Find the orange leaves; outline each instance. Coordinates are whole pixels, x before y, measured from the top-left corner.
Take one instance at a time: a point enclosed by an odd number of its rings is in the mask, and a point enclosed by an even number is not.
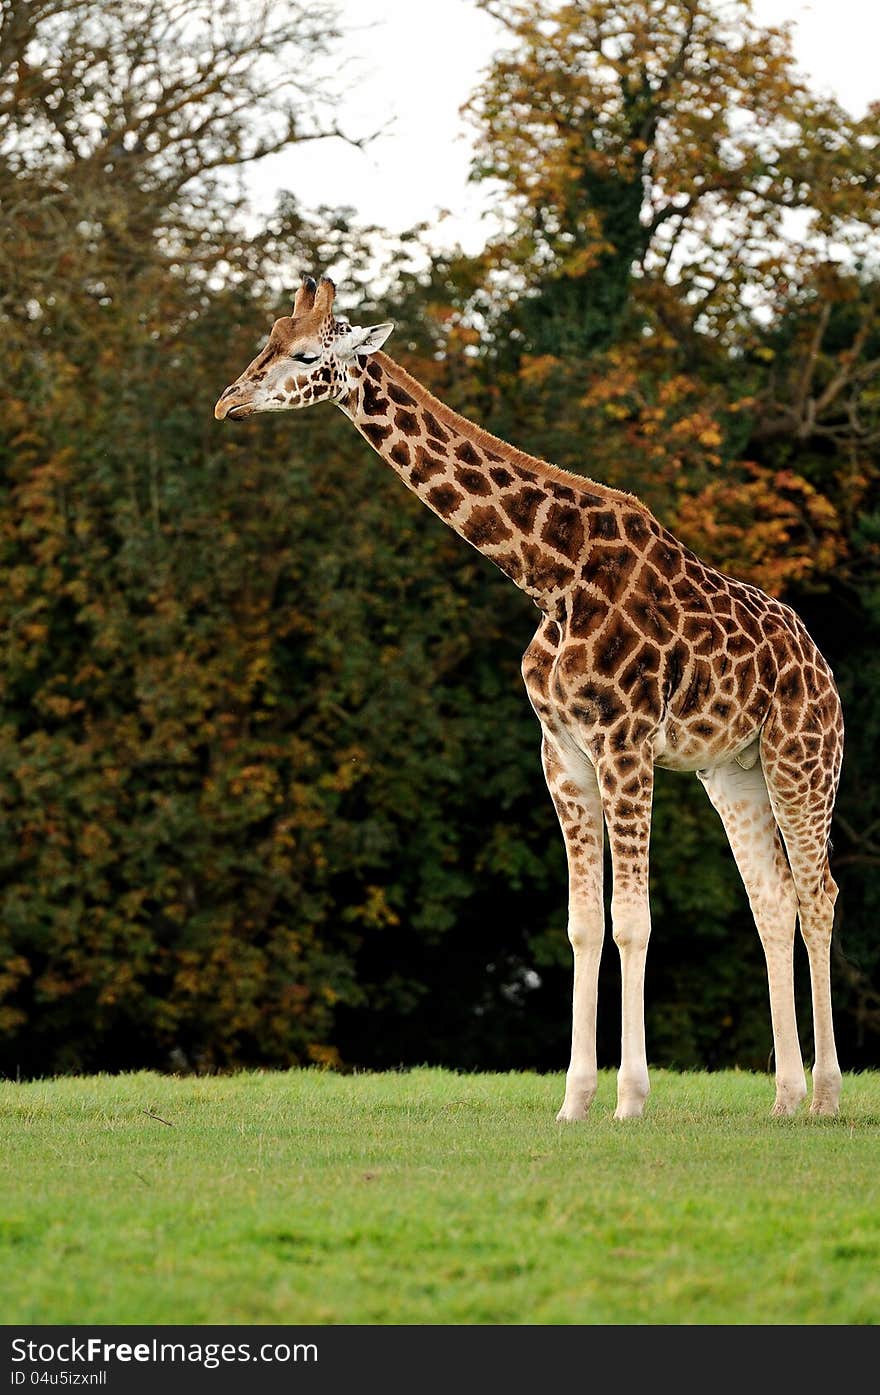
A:
[[[321,783],[324,788],[344,795],[369,774],[369,764],[367,754],[361,747],[349,747],[338,752],[334,759],[333,768],[321,776]]]
[[[364,899],[361,903],[347,908],[344,914],[347,920],[360,923],[367,929],[378,929],[400,925],[400,917],[388,903],[386,888],[375,884],[366,886]]]
[[[679,499],[674,524],[683,540],[702,556],[708,557],[721,569],[757,584],[775,596],[794,584],[801,584],[832,570],[846,549],[837,514],[831,503],[804,479],[791,470],[775,471],[747,461],[694,494]]]
[[[0,1032],[9,1032],[26,1022],[25,1013],[3,1001],[12,996],[22,982],[32,974],[30,961],[22,954],[6,955],[0,965]]]
[[[85,703],[80,699],[73,699],[60,692],[53,692],[43,691],[35,700],[35,706],[47,715],[62,720],[66,720],[85,711]]]
[[[79,830],[78,846],[83,858],[105,858],[110,849],[110,834],[101,824],[93,822],[85,822]]]
[[[553,355],[545,354],[543,355],[524,355],[521,362],[519,376],[525,384],[541,386],[547,379],[559,366],[559,359]]]
[[[560,257],[559,270],[566,275],[575,278],[586,276],[598,266],[603,256],[614,253],[614,245],[607,237],[596,235],[587,246],[577,248],[572,252]]]
[[[721,400],[692,376],[677,372],[662,376],[640,346],[618,345],[596,369],[581,404],[589,416],[596,415],[597,448],[601,451],[601,464],[589,464],[601,478],[640,494],[662,513],[671,505],[670,488],[676,495],[722,464],[725,436],[719,417]]]
[[[703,410],[697,410],[688,414],[678,417],[669,424],[669,440],[674,449],[686,450],[690,447],[702,447],[705,452],[703,459],[706,465],[720,465],[722,459],[715,449],[723,444],[724,436],[718,424],[709,413]]]
[[[13,492],[13,497],[20,512],[20,534],[30,542],[31,554],[38,564],[46,565],[55,562],[63,551],[67,526],[64,508],[64,489],[70,478],[71,448],[62,448],[47,460],[32,466]]]
[[[267,764],[244,765],[229,780],[228,787],[229,795],[241,803],[247,811],[248,817],[252,819],[270,811],[284,802],[281,784],[277,770]]]
[[[698,432],[697,439],[698,443],[703,446],[709,448],[719,447],[723,442],[723,436],[716,423],[710,421]],[[710,456],[709,459],[714,463],[720,463],[720,457],[716,456]]]

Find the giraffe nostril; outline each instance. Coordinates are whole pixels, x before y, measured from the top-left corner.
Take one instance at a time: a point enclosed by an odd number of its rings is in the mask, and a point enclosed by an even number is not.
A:
[[[237,383],[233,383],[224,390],[219,400],[222,401],[224,400],[234,393],[239,385]]]

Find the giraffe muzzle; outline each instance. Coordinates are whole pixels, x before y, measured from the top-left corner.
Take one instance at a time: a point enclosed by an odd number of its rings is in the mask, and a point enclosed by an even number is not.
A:
[[[214,410],[214,415],[217,420],[229,419],[234,420],[240,420],[252,414],[255,410],[251,401],[242,396],[242,388],[240,384],[235,383],[226,388],[216,403]]]

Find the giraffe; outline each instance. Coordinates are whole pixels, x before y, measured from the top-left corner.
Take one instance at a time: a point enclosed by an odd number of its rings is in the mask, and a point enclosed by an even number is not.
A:
[[[810,1113],[836,1115],[841,1081],[832,1020],[830,949],[837,888],[828,863],[829,832],[844,747],[841,707],[831,670],[797,615],[779,600],[706,564],[671,534],[636,497],[523,453],[454,412],[381,350],[393,324],[357,328],[334,316],[335,285],[304,276],[290,314],[275,321],[265,347],[216,402],[218,421],[333,401],[412,492],[531,597],[542,616],[521,664],[525,688],[541,728],[541,760],[567,851],[569,936],[573,954],[572,1049],[558,1121],[585,1120],[597,1087],[596,1022],[599,966],[604,937],[603,854],[607,835],[612,879],[609,912],[621,970],[621,1039],[615,1119],[641,1118],[649,1092],[644,1019],[644,974],[650,930],[649,844],[654,767],[697,774],[722,822],[749,901],[766,960],[775,1068],[774,1116],[793,1115],[808,1094],[795,1013],[793,951],[798,921],[809,960],[815,1052]]]

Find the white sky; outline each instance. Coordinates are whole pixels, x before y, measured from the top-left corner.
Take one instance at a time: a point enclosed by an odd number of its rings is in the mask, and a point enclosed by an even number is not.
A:
[[[257,214],[270,211],[280,188],[290,189],[304,208],[347,205],[355,209],[359,220],[399,233],[425,220],[433,226],[433,245],[449,247],[458,242],[470,253],[483,247],[488,230],[481,217],[488,203],[488,191],[468,181],[472,136],[460,112],[501,41],[500,27],[469,0],[339,0],[348,95],[334,114],[339,126],[357,135],[382,129],[385,133],[361,151],[335,139],[301,145],[253,169],[248,180]],[[754,17],[764,24],[794,21],[794,48],[799,65],[819,91],[831,91],[854,115],[861,115],[871,101],[880,99],[880,2],[876,0],[753,0]]]

